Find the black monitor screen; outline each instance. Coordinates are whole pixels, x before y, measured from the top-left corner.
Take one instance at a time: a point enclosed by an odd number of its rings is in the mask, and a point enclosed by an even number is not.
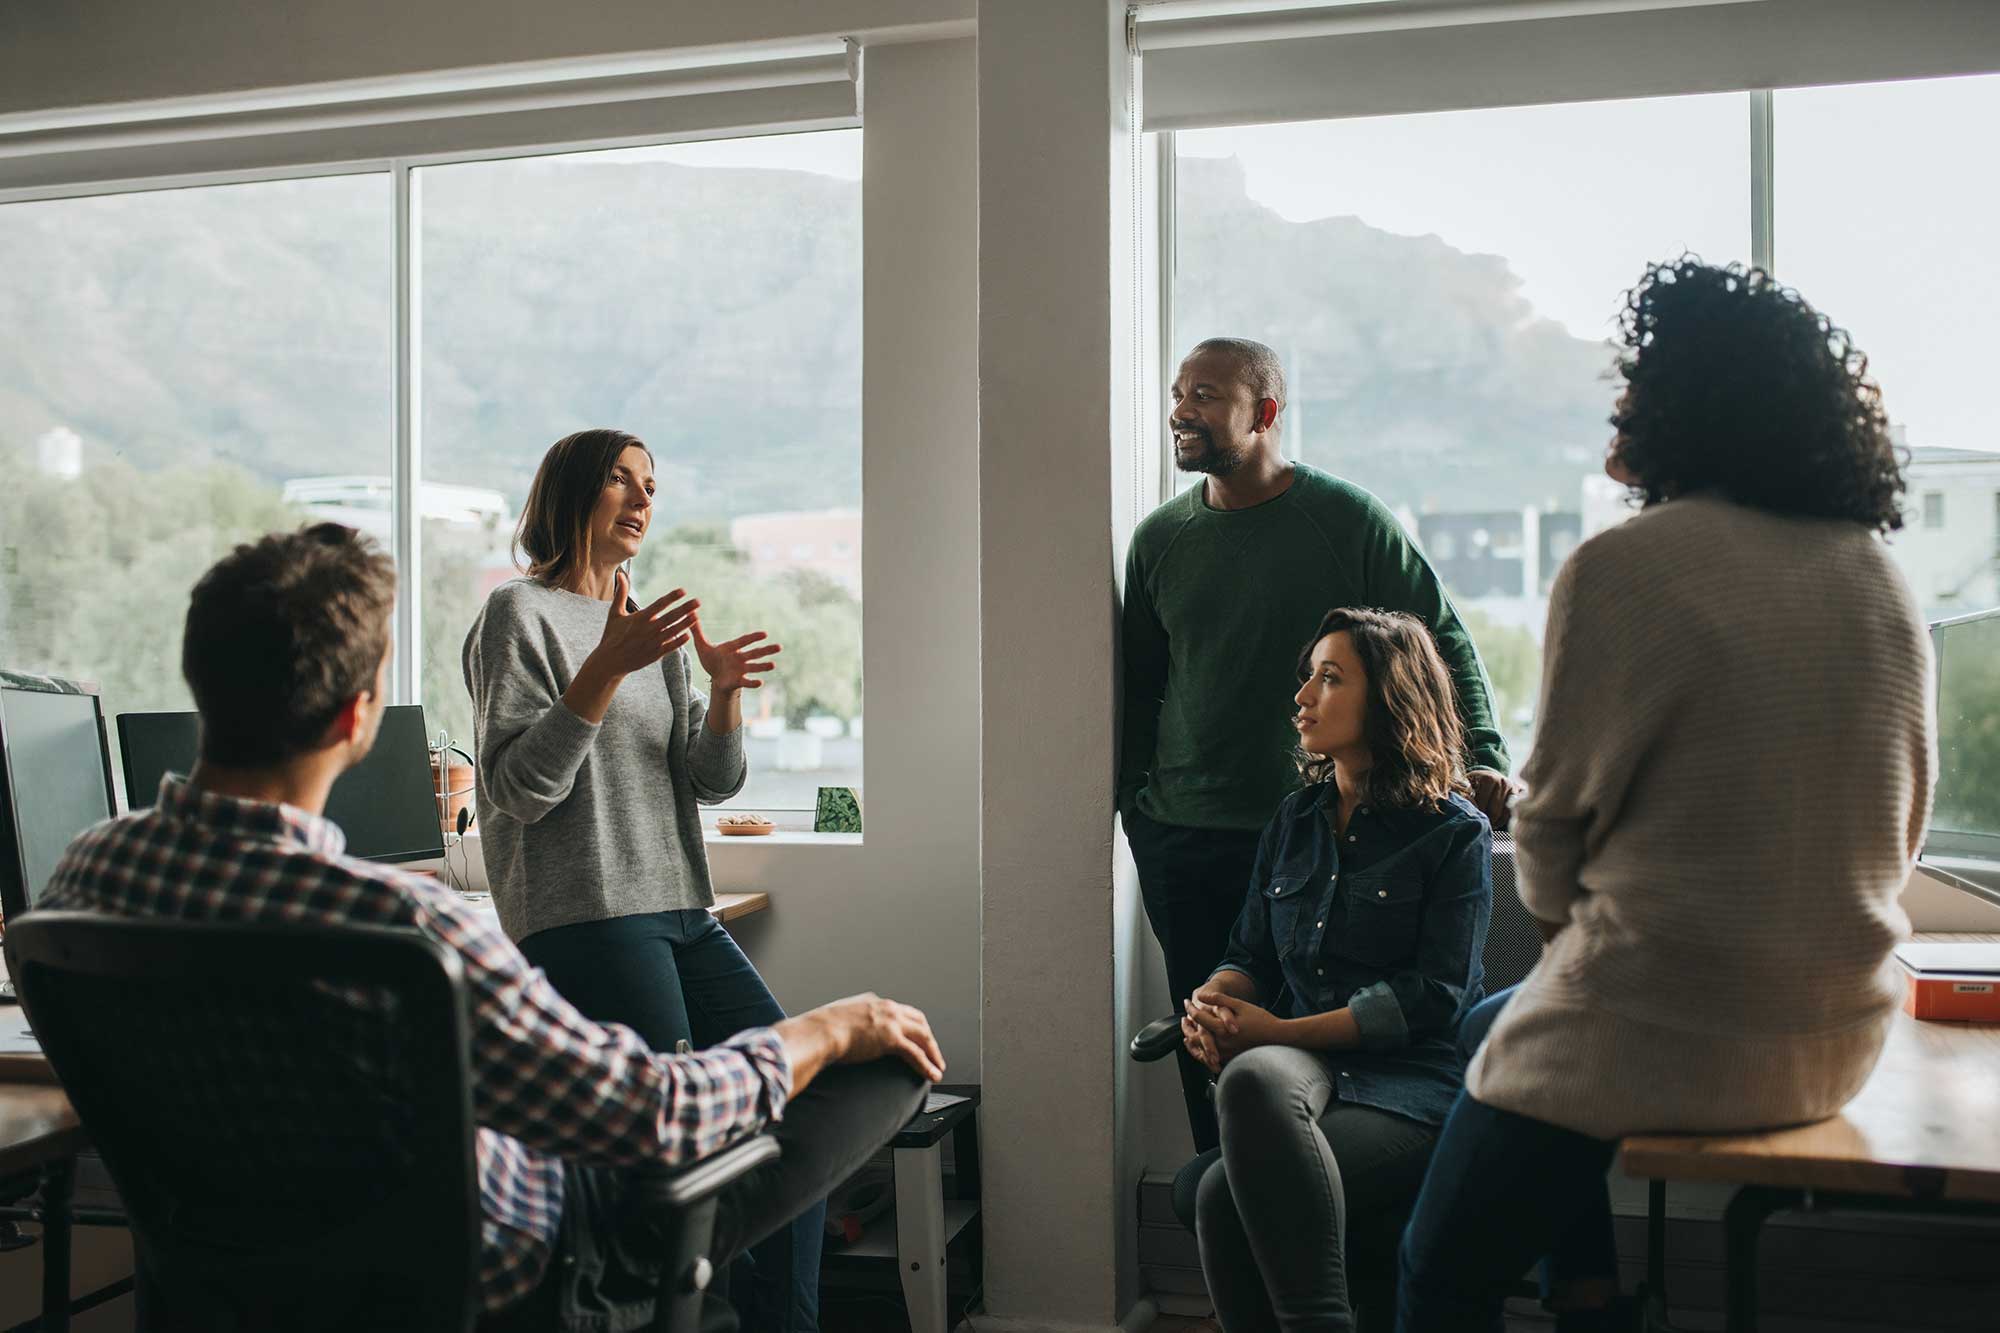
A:
[[[1935,624],[1932,631],[1938,677],[1937,715],[1939,762],[1930,843],[1934,849],[1972,853],[2000,851],[2000,613],[1988,613]]]
[[[418,704],[387,707],[374,745],[365,758],[335,781],[324,814],[345,832],[348,855],[388,862],[408,861],[442,856],[444,851],[431,770],[423,710]],[[154,802],[161,777],[170,771],[186,775],[193,766],[198,746],[198,713],[172,713],[125,713],[117,716],[128,805],[136,809]]]
[[[112,792],[98,695],[63,682],[15,677],[0,684],[0,749],[4,749],[4,827],[0,833],[0,910],[15,915],[33,906],[70,842],[81,832],[112,815]]]

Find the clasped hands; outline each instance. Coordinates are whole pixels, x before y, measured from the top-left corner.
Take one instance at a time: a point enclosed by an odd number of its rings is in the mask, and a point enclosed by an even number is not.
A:
[[[1214,1075],[1219,1075],[1223,1066],[1240,1053],[1259,1045],[1282,1044],[1285,1022],[1263,1007],[1208,984],[1195,991],[1185,1002],[1181,1023],[1184,1046],[1191,1055]]]

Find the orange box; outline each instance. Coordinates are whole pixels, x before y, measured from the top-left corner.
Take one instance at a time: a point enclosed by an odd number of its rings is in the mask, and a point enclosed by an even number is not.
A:
[[[1897,947],[1895,954],[1908,979],[1903,1008],[1917,1019],[2000,1023],[2000,944],[1968,943],[1912,943]]]

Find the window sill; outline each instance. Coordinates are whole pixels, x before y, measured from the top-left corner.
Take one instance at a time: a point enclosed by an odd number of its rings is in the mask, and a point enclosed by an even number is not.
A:
[[[753,835],[724,835],[708,827],[704,832],[704,843],[711,851],[718,846],[734,844],[826,847],[861,846],[863,841],[863,833],[820,833],[805,829],[779,829],[769,834]]]

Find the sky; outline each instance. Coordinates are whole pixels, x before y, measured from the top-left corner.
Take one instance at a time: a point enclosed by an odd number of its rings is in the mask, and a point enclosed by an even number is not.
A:
[[[1186,156],[1239,158],[1252,196],[1294,222],[1348,214],[1395,233],[1438,236],[1461,250],[1505,256],[1534,308],[1582,338],[1611,337],[1621,297],[1649,260],[1689,251],[1716,262],[1750,259],[1750,98],[1739,93],[1355,119],[1182,132],[1177,147]],[[2000,427],[1978,389],[1989,375],[1978,317],[2000,307],[2000,248],[1987,243],[2000,215],[2000,176],[1991,144],[2000,122],[2000,75],[1780,92],[1774,107],[1775,270],[1854,336],[1909,443],[2000,450]],[[790,169],[859,181],[862,170],[862,131],[845,130],[632,149],[593,155],[603,160],[663,161],[716,168]]]
[[[1181,155],[1240,159],[1251,196],[1293,221],[1349,214],[1394,233],[1438,236],[1463,251],[1505,256],[1535,308],[1583,338],[1610,336],[1621,296],[1650,260],[1690,250],[1711,261],[1750,260],[1749,96],[1729,94],[1360,119],[1183,132],[1176,143]],[[1977,318],[2000,306],[2000,254],[1989,241],[2000,213],[2000,178],[1991,144],[2000,120],[2000,75],[1780,92],[1774,104],[1775,271],[1850,332],[1869,358],[1889,411],[1913,443],[2000,450],[2000,429],[1979,387],[1990,373]]]

